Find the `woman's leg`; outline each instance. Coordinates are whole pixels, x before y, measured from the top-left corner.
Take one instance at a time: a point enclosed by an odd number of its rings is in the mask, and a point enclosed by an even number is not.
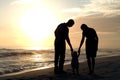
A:
[[[92,73],[94,73],[95,61],[95,57],[92,57]]]
[[[89,74],[91,74],[92,69],[91,68],[91,61],[90,57],[87,57],[87,61],[89,70]]]

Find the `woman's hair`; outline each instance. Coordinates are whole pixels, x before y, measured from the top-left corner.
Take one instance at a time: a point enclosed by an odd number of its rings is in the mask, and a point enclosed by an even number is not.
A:
[[[85,24],[82,24],[81,27],[82,30],[84,30],[88,28],[89,27]]]

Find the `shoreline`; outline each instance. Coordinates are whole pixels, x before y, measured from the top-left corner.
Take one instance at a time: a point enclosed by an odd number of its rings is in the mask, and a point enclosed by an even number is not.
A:
[[[53,66],[48,66],[50,67],[46,66],[45,67],[35,68],[25,70],[17,71],[19,72],[14,72],[2,74],[1,73],[0,77],[7,76],[17,75],[28,72],[39,70],[51,68],[53,68]],[[96,59],[105,58],[117,56],[119,56],[117,53],[116,55],[104,56],[97,56]],[[86,62],[86,59],[82,60],[80,60],[79,63],[83,63]],[[64,66],[69,65],[70,65],[70,62],[66,63],[65,62]],[[80,57],[80,59],[81,59],[81,58]]]
[[[111,57],[112,56],[108,57],[96,58],[96,61],[95,72],[97,76],[94,76],[98,78],[94,80],[100,79],[98,80],[104,80],[104,76],[106,80],[107,79],[111,80],[115,78],[117,78],[114,80],[116,80],[120,79],[119,75],[120,73],[120,65],[119,60],[120,62],[120,56],[113,56]],[[56,78],[61,78],[61,77],[56,77],[56,75],[54,75],[53,71],[53,67],[45,69],[35,69],[23,71],[11,74],[2,75],[0,76],[0,80],[8,80],[6,79],[13,80],[21,80],[19,79],[25,80],[23,79],[28,80],[32,80],[37,79],[35,80],[39,79],[41,80],[43,79],[52,78],[51,80],[56,80]],[[79,79],[86,78],[83,80],[89,80],[89,78],[92,78],[88,76],[90,75],[87,74],[88,72],[87,62],[82,62],[78,65],[80,66],[79,68],[80,76],[77,76],[78,79]],[[77,75],[72,75],[72,73],[71,66],[69,65],[65,65],[64,70],[67,71],[68,74],[63,76],[62,77],[62,79],[64,80],[65,77],[66,78],[66,76],[68,76],[67,78],[71,77],[75,77]],[[77,80],[77,79],[73,79],[73,80]],[[60,80],[61,80],[61,79],[57,79]],[[86,79],[87,77],[88,79]],[[65,80],[68,80],[66,79]]]

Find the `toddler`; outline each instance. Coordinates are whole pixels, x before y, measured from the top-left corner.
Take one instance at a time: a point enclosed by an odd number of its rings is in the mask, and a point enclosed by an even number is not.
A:
[[[79,63],[78,58],[80,54],[80,52],[78,55],[76,51],[74,51],[70,54],[72,55],[71,65],[73,73],[74,75],[76,71],[77,74],[79,74]]]

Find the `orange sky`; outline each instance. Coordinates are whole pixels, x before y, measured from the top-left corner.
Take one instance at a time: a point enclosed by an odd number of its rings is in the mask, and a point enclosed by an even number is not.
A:
[[[57,26],[58,25],[63,22],[66,22],[69,18],[73,18],[75,21],[75,25],[71,28],[70,29],[70,36],[71,42],[74,48],[78,48],[81,38],[81,31],[79,28],[82,23],[86,23],[89,26],[95,28],[98,34],[99,38],[99,48],[120,48],[120,42],[119,44],[120,38],[120,10],[119,6],[120,2],[119,0],[75,0],[69,0],[69,2],[66,0],[55,0],[51,2],[47,0],[1,0],[0,3],[0,48],[16,48],[35,49],[49,49],[54,48],[54,31]]]

